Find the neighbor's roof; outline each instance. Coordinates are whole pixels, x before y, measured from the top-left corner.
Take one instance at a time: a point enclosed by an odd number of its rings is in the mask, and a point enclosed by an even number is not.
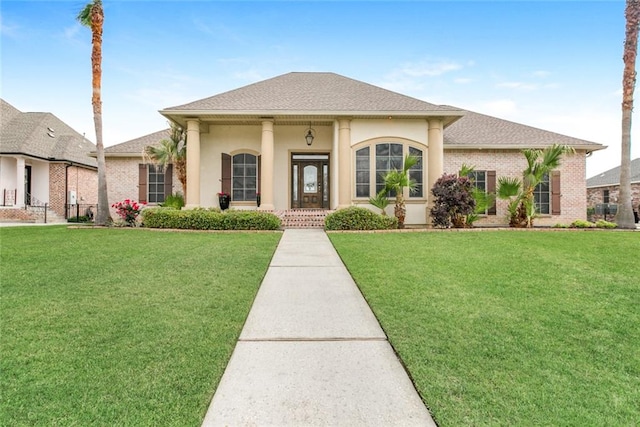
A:
[[[481,148],[487,149],[524,148],[542,148],[555,144],[567,145],[589,151],[601,150],[606,146],[596,143],[521,124],[466,110],[464,117],[446,128],[444,132],[444,147],[457,149],[468,148],[474,149]]]
[[[118,157],[136,155],[142,155],[145,147],[148,146],[157,146],[161,140],[170,138],[169,129],[165,129],[138,138],[115,145],[105,148],[105,155],[109,157]]]
[[[66,161],[92,167],[97,167],[96,160],[88,156],[89,152],[94,151],[96,146],[51,113],[35,112],[22,112],[0,98],[1,109],[0,124],[0,154],[9,154],[30,156],[48,161]]]
[[[161,113],[166,116],[197,114],[202,115],[260,114],[273,116],[297,114],[318,115],[328,114],[335,115],[340,114],[357,116],[362,115],[412,115],[416,116],[423,115],[452,116],[451,120],[463,113],[460,109],[432,104],[382,88],[333,73],[321,72],[292,72],[186,104],[163,109]]]
[[[614,168],[587,179],[587,188],[590,188],[606,186],[619,185],[620,181],[620,165]],[[631,161],[631,183],[640,183],[640,158],[637,158]]]

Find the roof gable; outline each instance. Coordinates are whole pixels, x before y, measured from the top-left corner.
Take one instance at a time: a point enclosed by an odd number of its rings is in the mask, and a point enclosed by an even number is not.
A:
[[[161,112],[198,111],[247,111],[346,112],[427,112],[450,111],[451,109],[429,103],[366,83],[345,77],[334,73],[318,72],[292,72],[213,96],[182,105],[166,108]]]
[[[2,100],[2,117],[0,117],[0,154],[22,154],[52,161],[69,161],[96,168],[96,160],[88,156],[89,152],[96,149],[93,144],[54,115],[50,113],[34,112],[21,112]]]
[[[587,179],[587,188],[617,185],[620,185],[620,166],[616,167]],[[631,183],[640,183],[640,158],[637,158],[631,161]]]
[[[114,157],[120,155],[138,155],[142,156],[145,146],[157,146],[161,140],[170,138],[170,134],[169,129],[165,129],[138,138],[105,148],[105,155]]]

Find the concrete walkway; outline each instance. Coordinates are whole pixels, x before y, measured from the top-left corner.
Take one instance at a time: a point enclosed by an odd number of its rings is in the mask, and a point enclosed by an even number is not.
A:
[[[323,231],[290,229],[285,231],[267,272],[235,349],[204,419],[204,426],[436,426],[392,349],[373,314]]]

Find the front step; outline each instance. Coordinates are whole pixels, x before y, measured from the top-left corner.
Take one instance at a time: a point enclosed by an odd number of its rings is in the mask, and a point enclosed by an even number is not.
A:
[[[296,210],[278,211],[274,213],[282,220],[282,228],[324,228],[324,222],[327,215],[333,211],[317,209],[300,209]]]

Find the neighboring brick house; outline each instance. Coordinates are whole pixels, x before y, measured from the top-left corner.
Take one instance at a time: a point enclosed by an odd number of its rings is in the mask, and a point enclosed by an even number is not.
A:
[[[60,217],[65,218],[67,205],[71,203],[70,197],[75,196],[79,204],[88,206],[97,202],[97,167],[96,160],[88,155],[90,151],[95,151],[95,146],[53,114],[45,112],[22,112],[0,98],[1,109],[0,122],[0,206],[0,219],[26,219],[24,211],[30,206],[42,206],[47,203],[49,209]]]
[[[587,192],[588,208],[594,208],[600,204],[618,204],[620,176],[620,166],[614,168],[587,179]],[[640,208],[640,157],[631,161],[631,186],[632,206],[634,211],[636,222],[639,222]],[[600,218],[601,214],[595,214],[594,218]]]
[[[382,186],[381,174],[401,165],[404,156],[409,153],[420,157],[420,162],[409,172],[418,184],[418,191],[411,194],[407,191],[407,224],[428,224],[431,199],[429,190],[443,173],[456,173],[463,163],[475,167],[478,185],[489,191],[495,191],[497,179],[502,176],[520,176],[527,163],[521,149],[546,147],[556,143],[572,146],[577,153],[563,158],[561,167],[536,189],[536,198],[542,214],[535,224],[546,225],[586,218],[586,156],[591,152],[605,148],[599,144],[444,105],[436,105],[332,73],[290,73],[190,103],[161,110],[163,115],[187,130],[187,206],[218,206],[217,192],[231,193],[231,206],[238,209],[257,209],[275,211],[318,209],[331,210],[357,204],[376,210],[367,202]],[[116,199],[131,197],[161,197],[156,171],[143,166],[142,148],[163,138],[161,132],[110,147],[106,150],[109,182]],[[507,224],[506,201],[499,200],[477,224]],[[164,178],[164,195],[170,191],[170,174]],[[261,194],[261,206],[257,208],[257,193]]]
[[[112,203],[126,199],[133,199],[153,205],[164,201],[165,197],[171,194],[182,193],[182,189],[171,164],[165,169],[158,168],[144,159],[143,154],[145,146],[156,145],[162,140],[169,138],[169,130],[165,129],[127,142],[109,147],[105,149],[107,179],[108,183],[108,200]]]

